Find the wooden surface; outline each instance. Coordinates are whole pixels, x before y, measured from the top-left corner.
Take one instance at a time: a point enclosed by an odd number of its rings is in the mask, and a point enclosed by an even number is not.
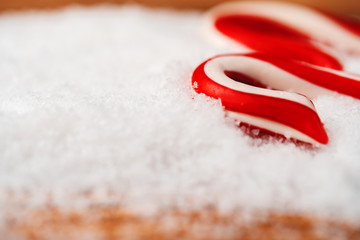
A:
[[[167,0],[0,0],[0,11],[32,9],[50,9],[67,6],[73,4],[91,5],[101,3],[121,4],[128,3],[138,3],[150,6],[163,7],[169,7],[183,9],[193,8],[198,9],[205,9],[225,1],[219,0],[179,0],[175,1]],[[340,0],[342,1],[334,0],[288,0],[291,2],[295,2],[317,7],[339,13],[343,13],[360,14],[360,0]]]
[[[355,240],[360,239],[360,227],[352,226],[343,222],[336,222],[324,219],[318,219],[307,216],[295,215],[271,214],[256,221],[251,224],[236,220],[235,215],[218,213],[213,209],[205,209],[201,211],[185,212],[178,210],[163,212],[158,217],[146,218],[116,207],[95,207],[85,211],[61,211],[57,209],[44,209],[34,212],[20,222],[10,221],[7,229],[12,232],[15,236],[31,240],[72,239],[83,239],[82,237],[91,236],[91,239],[116,240],[143,240],[178,240],[182,239],[193,240],[287,240],[324,240],[339,237],[345,240]],[[0,235],[5,236],[0,230]]]

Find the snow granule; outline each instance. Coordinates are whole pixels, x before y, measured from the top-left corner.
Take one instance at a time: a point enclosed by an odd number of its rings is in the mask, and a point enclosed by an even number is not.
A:
[[[151,213],[172,206],[194,209],[211,204],[222,211],[245,210],[309,213],[323,216],[360,221],[360,101],[346,96],[319,97],[314,103],[329,135],[330,143],[316,150],[274,141],[265,142],[249,137],[224,116],[220,102],[193,93],[190,81],[191,73],[199,63],[217,54],[234,52],[231,47],[214,47],[200,32],[202,14],[198,12],[179,12],[168,10],[153,10],[135,6],[115,7],[103,6],[91,8],[74,7],[50,12],[9,13],[0,15],[0,218],[20,200],[22,208],[33,208],[47,204],[50,197],[52,204],[62,207],[87,207],[95,201],[87,198],[90,192],[102,204],[117,204]],[[352,59],[349,64],[352,70],[360,69],[360,59]]]

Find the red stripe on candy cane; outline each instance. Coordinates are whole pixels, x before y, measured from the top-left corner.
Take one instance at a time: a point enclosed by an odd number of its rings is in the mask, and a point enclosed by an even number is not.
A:
[[[253,50],[253,53],[243,54],[231,54],[214,57],[201,64],[193,73],[192,82],[196,91],[221,100],[229,116],[242,122],[268,131],[315,145],[328,143],[328,137],[312,103],[307,97],[313,98],[325,94],[342,93],[360,99],[360,79],[358,75],[345,73],[339,60],[328,50],[330,46],[339,48],[354,53],[360,53],[360,37],[358,29],[353,29],[356,25],[314,10],[289,4],[260,2],[242,2],[222,5],[213,10],[207,15],[207,19],[213,31],[221,36],[235,41]],[[265,89],[267,87],[277,90]]]

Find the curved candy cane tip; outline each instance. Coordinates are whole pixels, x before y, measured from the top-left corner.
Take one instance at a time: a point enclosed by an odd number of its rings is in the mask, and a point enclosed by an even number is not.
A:
[[[239,16],[237,29],[245,31],[247,26],[254,24],[254,17],[268,21],[268,30],[275,29],[274,34],[286,35],[295,37],[299,40],[313,39],[316,41],[331,45],[345,50],[351,52],[360,53],[360,35],[359,24],[355,22],[341,19],[328,13],[325,14],[319,11],[295,4],[276,2],[237,2],[233,3],[226,3],[214,8],[207,13],[206,18],[207,23],[205,26],[209,32],[213,35],[219,34],[224,37],[239,41],[234,34],[229,36],[228,32],[223,32],[225,29],[216,26],[219,19],[231,17]],[[256,23],[252,33],[267,28],[261,28]],[[242,40],[241,43],[252,48],[258,47],[250,45]],[[274,23],[278,23],[276,29]],[[242,29],[241,25],[246,27]],[[235,20],[232,24],[236,24]]]
[[[203,93],[208,96],[221,100],[229,116],[235,119],[284,136],[288,138],[293,138],[316,145],[328,143],[328,138],[325,130],[310,100],[298,94],[259,88],[251,86],[235,80],[228,77],[225,73],[226,69],[231,71],[238,69],[227,69],[222,67],[227,67],[226,59],[227,61],[229,56],[222,56],[210,59],[198,66],[193,73],[192,78],[192,86],[197,93]],[[253,79],[251,75],[246,81]]]
[[[262,137],[273,136],[277,139],[283,140],[288,139],[296,143],[306,143],[315,146],[324,145],[328,143],[329,141],[328,137],[320,121],[320,119],[316,119],[313,123],[315,127],[316,131],[311,136],[303,133],[295,129],[283,124],[262,118],[254,116],[250,116],[242,113],[230,111],[226,111],[228,117],[229,117],[241,123],[239,125],[248,135],[255,137]],[[255,135],[253,129],[256,132],[260,132]],[[246,126],[245,130],[242,126]],[[249,135],[249,129],[251,131]]]

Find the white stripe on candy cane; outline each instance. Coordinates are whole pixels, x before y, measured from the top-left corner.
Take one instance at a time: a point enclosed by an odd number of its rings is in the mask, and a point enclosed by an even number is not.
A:
[[[314,110],[316,110],[310,100],[302,95],[293,92],[297,92],[308,96],[312,98],[325,94],[334,95],[334,92],[310,83],[269,63],[251,57],[238,55],[240,56],[222,56],[216,57],[210,60],[205,64],[204,69],[205,74],[214,81],[221,85],[237,91],[238,91],[284,99],[297,102]],[[265,85],[278,90],[266,89],[248,85],[240,82],[235,81],[225,75],[224,71],[232,71],[239,72],[260,81]],[[290,92],[278,91],[279,90],[291,91]]]
[[[230,118],[236,120],[236,121],[245,123],[250,124],[255,127],[257,127],[272,131],[273,132],[282,135],[288,139],[295,139],[299,140],[303,142],[309,143],[318,148],[321,144],[319,142],[305,134],[295,129],[280,123],[266,119],[247,114],[228,110],[226,110],[226,115]]]

